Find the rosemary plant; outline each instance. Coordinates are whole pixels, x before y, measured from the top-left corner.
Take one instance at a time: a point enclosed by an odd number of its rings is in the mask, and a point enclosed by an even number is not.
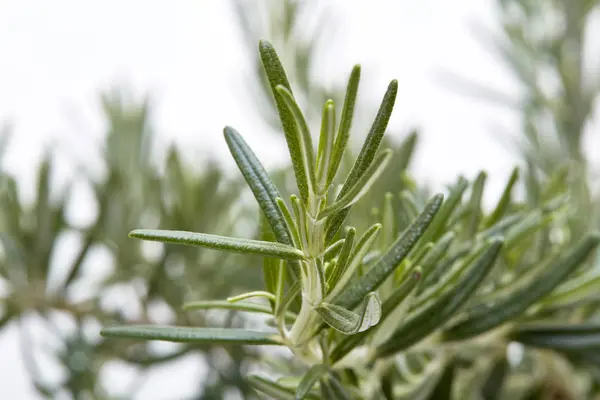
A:
[[[514,341],[592,360],[596,353],[590,351],[600,340],[600,327],[582,318],[569,326],[547,323],[585,299],[598,281],[588,279],[592,264],[590,256],[600,240],[595,232],[576,241],[554,239],[544,253],[533,251],[548,228],[559,238],[565,218],[572,213],[568,193],[558,191],[552,181],[548,182],[543,205],[536,209],[513,201],[511,194],[519,176],[515,169],[500,200],[492,213],[483,212],[481,202],[487,176],[482,171],[472,183],[461,177],[450,189],[447,197],[437,194],[423,202],[411,189],[386,194],[377,222],[361,232],[344,224],[353,206],[366,195],[392,159],[391,150],[379,150],[394,104],[398,85],[395,80],[389,84],[376,117],[350,172],[343,180],[337,176],[349,138],[360,77],[360,66],[353,67],[338,122],[334,101],[325,101],[318,144],[314,149],[313,138],[274,48],[267,41],[260,41],[259,51],[285,134],[298,191],[286,202],[242,136],[229,126],[223,132],[232,155],[261,208],[264,225],[262,240],[226,237],[185,231],[133,230],[129,236],[146,240],[201,246],[218,250],[263,256],[264,290],[244,293],[225,300],[194,301],[183,306],[186,310],[225,309],[270,316],[263,329],[141,325],[105,327],[103,336],[206,344],[271,345],[288,347],[295,357],[287,366],[300,364],[301,375],[280,364],[277,379],[251,374],[247,381],[259,392],[278,399],[383,399],[513,398],[515,385],[508,377],[529,371],[526,364],[512,369],[507,366],[507,347]],[[398,225],[398,213],[407,224]]]

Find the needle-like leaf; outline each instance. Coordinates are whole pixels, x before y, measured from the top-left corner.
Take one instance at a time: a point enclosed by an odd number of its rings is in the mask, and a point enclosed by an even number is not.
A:
[[[491,227],[502,218],[505,216],[506,212],[511,200],[512,191],[519,178],[519,171],[518,167],[515,167],[512,172],[509,179],[507,184],[494,210],[485,221],[485,224],[487,228]]]
[[[468,182],[465,178],[461,176],[456,184],[450,191],[448,198],[443,204],[433,220],[430,227],[424,235],[420,242],[424,245],[429,242],[434,242],[439,239],[440,236],[444,234],[447,223],[453,212],[455,212],[461,200],[464,193],[468,186]]]
[[[376,347],[388,340],[393,333],[401,324],[405,318],[416,294],[414,290],[422,275],[421,267],[417,267],[411,274],[409,278],[404,281],[391,295],[383,304],[382,309],[383,317],[371,339],[371,345]]]
[[[333,100],[328,100],[325,104],[323,109],[321,129],[318,151],[317,158],[317,180],[319,184],[319,194],[324,193],[329,188],[329,184],[327,181],[327,176],[332,157],[335,135],[335,127],[336,123],[335,106]]]
[[[328,170],[327,179],[327,186],[329,186],[333,181],[337,172],[348,142],[353,116],[359,83],[360,79],[361,69],[359,65],[356,65],[352,71],[347,86],[346,95],[343,107],[339,128],[336,136],[330,165]]]
[[[391,159],[391,150],[385,150],[379,154],[369,167],[364,173],[346,193],[345,195],[338,199],[332,204],[324,209],[319,214],[318,219],[322,219],[349,207],[354,204],[366,194],[384,170]]]
[[[353,228],[349,228],[344,241],[344,243],[339,256],[336,263],[332,269],[327,279],[328,288],[332,289],[335,287],[340,278],[344,273],[346,269],[353,247],[356,230]]]
[[[259,44],[259,49],[260,57],[274,97],[285,135],[294,171],[299,192],[302,200],[306,202],[309,194],[308,187],[308,176],[307,176],[300,144],[297,134],[298,130],[295,119],[290,111],[281,95],[277,92],[276,88],[280,85],[284,87],[291,93],[293,93],[284,69],[274,48],[268,41],[261,40]]]
[[[175,342],[221,344],[270,345],[281,345],[282,343],[276,333],[230,328],[209,328],[187,327],[158,326],[154,325],[131,325],[129,326],[121,326],[109,327],[102,329],[101,335],[107,337],[114,337]]]
[[[492,329],[521,314],[537,301],[550,293],[584,262],[589,255],[596,247],[600,241],[600,234],[589,234],[569,252],[543,270],[541,275],[531,280],[527,285],[518,287],[503,298],[495,301],[489,307],[478,307],[476,311],[468,313],[468,317],[445,330],[444,336],[448,340],[463,340],[477,335]]]
[[[420,341],[450,319],[465,303],[488,275],[500,251],[503,241],[499,239],[494,239],[478,259],[474,261],[456,284],[427,304],[411,313],[405,321],[389,340],[376,348],[374,352],[374,357],[384,357],[403,350]]]
[[[303,252],[293,247],[279,243],[240,238],[234,238],[208,234],[182,231],[156,230],[141,230],[133,230],[129,235],[131,237],[145,240],[179,244],[201,246],[214,249],[247,254],[256,254],[276,258],[292,260],[303,260],[305,256]]]
[[[600,324],[555,324],[548,324],[524,325],[516,327],[510,334],[510,338],[523,344],[539,348],[547,348],[562,351],[585,351],[593,348],[596,349],[600,346]]]
[[[268,314],[272,315],[272,310],[270,307],[256,303],[248,302],[234,302],[219,300],[211,300],[207,301],[195,301],[186,303],[182,306],[184,310],[192,310],[215,309],[227,309],[246,312],[250,312]]]
[[[423,235],[442,204],[443,199],[443,195],[437,194],[428,202],[423,211],[418,217],[394,243],[375,263],[360,279],[353,283],[340,294],[334,303],[345,308],[350,308],[354,307],[370,292],[377,289],[394,271],[400,264]]]
[[[284,101],[284,103],[291,115],[295,120],[294,126],[296,127],[295,133],[296,137],[295,141],[299,144],[297,151],[301,154],[302,167],[306,176],[308,177],[308,190],[309,194],[315,194],[317,190],[315,167],[315,159],[311,134],[307,123],[302,112],[293,95],[284,85],[277,85],[275,90]]]
[[[275,304],[276,298],[274,294],[269,292],[261,291],[253,291],[230,297],[226,298],[228,302],[236,303],[237,302],[251,298],[262,297],[267,299],[273,303],[271,304]]]
[[[356,272],[361,264],[363,263],[367,253],[376,239],[381,229],[381,224],[374,224],[363,234],[349,256],[339,260],[340,264],[336,265],[335,276],[331,276],[331,290],[327,297],[327,300],[335,299],[338,294],[343,291],[352,279],[356,276]]]
[[[291,234],[286,226],[284,217],[277,205],[276,199],[281,197],[277,189],[264,168],[258,159],[239,133],[234,129],[230,127],[225,127],[224,132],[225,139],[229,147],[230,151],[244,178],[254,195],[268,223],[273,230],[277,241],[284,244],[292,245]]]
[[[336,200],[343,198],[349,190],[353,187],[355,183],[364,173],[371,164],[376,154],[388,124],[395,102],[398,86],[397,80],[391,81],[385,94],[375,120],[350,173],[346,179],[338,195]],[[326,241],[330,242],[333,238],[341,226],[347,215],[348,210],[342,210],[333,216],[327,226],[327,234]]]

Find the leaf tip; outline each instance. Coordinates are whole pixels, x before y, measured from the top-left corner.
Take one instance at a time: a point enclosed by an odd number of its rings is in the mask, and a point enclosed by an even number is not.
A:
[[[433,196],[431,203],[436,207],[439,207],[443,201],[444,199],[444,195],[441,193],[437,193],[437,194]]]
[[[273,47],[272,45],[268,40],[264,39],[260,39],[259,42],[259,51],[263,51],[268,49],[272,49]]]
[[[140,229],[136,229],[129,232],[128,237],[138,239],[143,237],[143,235],[144,231]]]
[[[116,327],[105,327],[101,329],[99,333],[101,337],[111,337],[115,336],[114,332],[114,328]]]
[[[223,132],[226,137],[231,136],[237,134],[237,131],[232,127],[227,125],[223,128]]]

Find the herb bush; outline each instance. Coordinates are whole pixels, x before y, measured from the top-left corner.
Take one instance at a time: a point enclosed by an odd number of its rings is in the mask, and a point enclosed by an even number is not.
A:
[[[225,309],[265,316],[263,329],[185,326],[129,325],[105,327],[101,333],[106,337],[182,342],[196,344],[281,346],[290,350],[294,357],[268,356],[269,362],[260,373],[248,373],[247,381],[257,392],[278,399],[456,399],[585,398],[596,391],[599,376],[596,367],[600,359],[600,325],[593,321],[600,280],[593,255],[600,239],[598,232],[574,236],[566,222],[580,211],[573,207],[563,173],[556,173],[541,185],[539,207],[515,199],[513,192],[519,181],[519,170],[515,168],[491,213],[481,207],[487,175],[482,171],[472,182],[460,176],[445,196],[438,193],[425,200],[413,185],[405,185],[400,193],[386,193],[379,211],[362,219],[377,219],[362,232],[344,224],[356,203],[365,197],[385,168],[394,170],[392,151],[379,148],[393,108],[398,84],[391,81],[368,135],[348,175],[341,180],[337,175],[349,138],[360,77],[359,65],[352,70],[339,120],[332,100],[323,105],[321,130],[316,151],[307,124],[273,46],[262,40],[258,49],[287,141],[298,191],[285,200],[244,139],[234,128],[226,127],[223,133],[232,155],[260,207],[263,225],[261,241],[185,231],[135,229],[129,235],[134,238],[173,244],[193,245],[229,252],[263,256],[264,290],[240,294],[225,300],[192,301],[182,306],[187,310]],[[509,347],[522,349],[519,359],[510,358]]]

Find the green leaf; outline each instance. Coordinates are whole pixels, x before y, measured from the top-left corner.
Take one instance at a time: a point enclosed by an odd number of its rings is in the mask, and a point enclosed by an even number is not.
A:
[[[279,268],[282,268],[281,261],[270,257],[263,257],[263,276],[266,289],[270,292],[275,292],[278,284]],[[260,238],[262,241],[275,242],[275,236],[272,230],[269,226],[265,216],[261,213],[259,223],[261,231],[261,236]],[[275,303],[271,302],[271,306],[273,307]]]
[[[307,236],[308,229],[307,218],[307,211],[300,199],[296,195],[291,195],[290,198],[291,203],[293,212],[296,219],[296,225],[298,228],[299,233],[301,242],[301,248],[308,249],[309,238]]]
[[[331,164],[335,135],[335,127],[336,123],[335,106],[333,100],[328,100],[325,104],[323,110],[321,129],[318,151],[317,158],[317,180],[319,184],[319,194],[325,193],[329,187],[327,180],[328,171]]]
[[[567,306],[588,299],[593,299],[595,294],[600,293],[600,278],[597,271],[592,270],[571,280],[560,286],[543,300],[541,302],[544,307],[553,308],[557,308],[563,306]]]
[[[298,228],[292,216],[283,199],[279,198],[276,198],[276,202],[279,209],[286,223],[289,232],[291,232],[291,236],[293,245],[298,248],[302,246],[302,242]]]
[[[543,191],[542,198],[546,199],[556,197],[559,193],[564,193],[568,190],[569,182],[570,182],[569,175],[573,166],[566,162],[565,164],[558,166],[556,170],[551,174],[549,182],[544,186]]]
[[[283,100],[290,113],[295,120],[294,126],[296,127],[295,133],[296,137],[295,141],[299,144],[298,148],[294,151],[298,151],[301,156],[303,170],[308,179],[308,192],[314,194],[317,192],[315,169],[315,161],[311,134],[303,114],[292,93],[284,85],[277,85],[275,89]]]
[[[372,336],[371,342],[371,346],[376,347],[388,340],[393,333],[401,324],[405,318],[416,294],[414,290],[422,275],[421,267],[417,267],[410,275],[384,302],[382,308],[383,317],[375,332]]]
[[[519,178],[519,171],[518,167],[515,167],[511,174],[508,182],[493,212],[490,214],[485,223],[485,226],[488,228],[492,227],[497,222],[507,214],[511,199],[512,191]]]
[[[360,79],[361,69],[359,65],[356,65],[352,71],[347,86],[346,93],[341,118],[336,137],[327,176],[327,187],[332,183],[336,175],[349,139],[349,135],[351,127],[359,83]]]
[[[292,245],[291,234],[286,226],[284,217],[279,208],[276,200],[280,195],[276,187],[260,162],[239,133],[231,127],[225,127],[224,132],[225,139],[232,155],[245,180],[253,193],[268,223],[273,230],[276,240],[281,243],[288,245]]]
[[[275,301],[272,305],[273,310],[276,311],[279,307],[280,304],[284,301],[285,295],[285,286],[287,274],[287,269],[283,266],[284,260],[278,260],[279,263],[278,268],[277,284],[275,288]]]
[[[270,307],[251,302],[234,302],[219,300],[210,300],[208,301],[195,301],[186,303],[182,306],[184,310],[218,309],[227,309],[246,312],[262,313],[272,315],[272,310]]]
[[[114,337],[147,340],[156,340],[172,342],[197,343],[198,344],[203,343],[219,345],[224,344],[257,345],[281,345],[280,339],[276,333],[232,328],[209,328],[187,327],[157,326],[153,325],[132,325],[128,326],[121,326],[107,327],[101,330],[100,334],[105,337]]]
[[[263,216],[272,230],[276,241],[288,245],[293,245],[292,234],[286,225],[285,217],[277,204],[277,200],[280,196],[276,187],[260,162],[239,133],[229,126],[224,129],[224,136],[233,157],[244,178],[254,195],[262,211]],[[271,261],[265,260],[263,267],[263,271],[265,278],[265,282],[268,290],[273,290],[275,276],[276,270],[274,265]],[[297,278],[299,267],[295,261],[288,264],[290,279]],[[270,239],[267,234],[264,238],[265,239]],[[267,233],[263,228],[263,235]]]
[[[428,303],[412,312],[401,326],[388,341],[376,348],[374,354],[375,358],[388,356],[405,349],[420,341],[446,322],[457,313],[488,275],[492,268],[494,263],[500,252],[503,241],[499,239],[494,239],[489,244],[486,250],[469,267],[460,278],[458,282]]]
[[[198,310],[202,310],[223,309],[243,312],[247,312],[264,314],[273,315],[273,312],[272,308],[255,302],[235,302],[219,300],[209,300],[207,301],[196,301],[185,303],[182,308],[187,311]],[[292,322],[298,316],[291,312],[286,312],[285,317]]]
[[[443,195],[437,194],[427,203],[423,211],[418,217],[394,243],[375,263],[363,276],[344,290],[336,299],[335,304],[347,308],[355,307],[368,293],[377,289],[394,271],[400,264],[423,235],[442,204],[443,199]]]
[[[470,239],[478,232],[482,214],[481,207],[483,192],[484,194],[485,183],[487,179],[487,174],[483,171],[478,174],[478,175],[471,189],[471,196],[469,202],[469,215],[466,229],[464,230],[465,238]]]
[[[510,334],[510,339],[531,347],[552,349],[554,350],[571,352],[576,351],[583,351],[600,348],[600,324],[538,324],[536,325],[523,325],[515,327]]]
[[[306,175],[300,144],[297,135],[297,128],[295,119],[286,105],[284,100],[281,95],[277,92],[276,88],[280,85],[286,88],[289,92],[293,94],[292,90],[283,67],[276,52],[269,41],[261,40],[259,44],[259,49],[260,57],[274,97],[285,135],[293,167],[300,196],[305,203],[309,197],[307,174]]]
[[[334,288],[341,277],[344,273],[348,264],[353,246],[356,231],[355,228],[349,228],[344,241],[342,249],[336,263],[332,269],[331,272],[327,278],[327,284],[330,290]]]
[[[323,256],[324,261],[327,262],[339,256],[346,242],[346,239],[340,239],[332,244],[326,248],[324,253]]]
[[[345,196],[348,191],[353,187],[356,182],[364,173],[371,164],[375,156],[388,124],[394,105],[396,97],[398,85],[397,80],[391,81],[385,94],[373,124],[358,156],[336,199],[338,200]],[[333,238],[341,226],[347,215],[348,210],[342,210],[333,217],[327,226],[327,232],[326,241],[330,242]]]
[[[311,367],[303,377],[298,386],[296,390],[295,396],[295,400],[300,400],[305,399],[314,386],[319,380],[322,376],[327,370],[327,366],[320,364],[316,364]]]
[[[385,150],[378,155],[370,166],[364,173],[346,193],[345,195],[338,199],[332,204],[319,212],[318,219],[322,219],[349,207],[354,204],[366,194],[386,167],[391,158],[391,150]]]
[[[437,263],[444,257],[454,240],[456,236],[454,232],[450,231],[439,238],[439,239],[431,249],[424,257],[419,264],[422,266],[425,276],[429,276],[432,271]]]
[[[256,254],[271,257],[292,260],[301,260],[306,258],[303,252],[293,247],[279,243],[240,238],[234,238],[208,234],[182,231],[156,230],[145,230],[140,229],[130,232],[129,237],[152,241],[180,244],[201,246],[214,249],[247,254]]]
[[[335,275],[340,277],[335,280],[332,278],[331,282],[332,286],[326,300],[329,301],[333,300],[352,280],[355,276],[358,269],[375,240],[381,229],[381,224],[374,224],[361,236],[349,257],[346,259],[339,260],[339,264],[336,265]],[[352,227],[349,231],[349,234],[352,230]]]
[[[550,293],[584,262],[600,241],[600,234],[589,234],[585,238],[563,257],[552,263],[548,268],[544,268],[541,274],[530,281],[527,285],[519,287],[500,300],[496,300],[489,306],[478,306],[475,311],[468,312],[466,318],[447,329],[444,334],[445,340],[463,340],[480,334],[496,327],[520,315],[533,304]]]
[[[324,302],[319,305],[315,309],[327,324],[336,330],[347,335],[352,335],[364,331],[377,324],[381,317],[381,305],[378,297],[375,292],[371,292],[366,297],[357,313],[336,305]]]
[[[425,257],[434,247],[433,243],[428,243],[413,251],[409,254],[408,258],[403,261],[400,268],[396,268],[394,279],[396,281],[402,281],[406,274],[412,272],[413,268],[419,265],[422,265],[422,262]]]
[[[544,214],[541,210],[537,210],[524,217],[521,222],[520,222],[509,229],[506,235],[506,250],[511,249],[523,243],[523,241],[532,237],[534,233],[539,231],[550,224],[555,217],[551,214]]]
[[[394,208],[393,203],[393,199],[394,197],[392,193],[386,192],[384,198],[384,202],[382,214],[382,226],[383,232],[380,243],[384,249],[390,246],[398,235],[397,228],[397,219]]]
[[[407,298],[420,281],[423,275],[423,271],[421,267],[416,267],[392,293],[384,302],[382,307],[383,321],[387,319],[398,306],[402,305]]]
[[[291,306],[293,302],[301,292],[301,280],[296,280],[288,289],[285,293],[281,301],[277,303],[277,307],[275,313],[276,316],[281,316]]]
[[[396,153],[394,165],[397,170],[403,173],[409,166],[415,151],[418,139],[418,134],[415,129],[404,138],[397,148]]]
[[[251,298],[259,297],[263,297],[270,301],[274,304],[276,300],[276,298],[274,294],[269,292],[261,291],[253,291],[230,297],[226,298],[228,302],[234,303]]]
[[[412,193],[407,190],[400,191],[399,197],[401,209],[405,215],[405,218],[410,221],[410,220],[414,219],[418,216],[419,212],[419,208],[416,202]]]
[[[425,244],[429,242],[434,242],[439,239],[439,237],[445,233],[447,223],[452,214],[460,203],[463,195],[468,186],[468,182],[465,178],[461,176],[455,186],[451,189],[447,200],[443,204],[437,213],[431,224],[430,228],[425,233],[420,243]]]
[[[448,268],[441,273],[436,284],[429,285],[418,298],[415,304],[415,308],[419,307],[429,302],[455,283],[463,275],[464,271],[472,265],[473,261],[482,255],[488,247],[489,243],[485,242],[482,243],[472,251],[466,255],[465,259],[461,259],[457,266],[452,266],[452,268]]]

